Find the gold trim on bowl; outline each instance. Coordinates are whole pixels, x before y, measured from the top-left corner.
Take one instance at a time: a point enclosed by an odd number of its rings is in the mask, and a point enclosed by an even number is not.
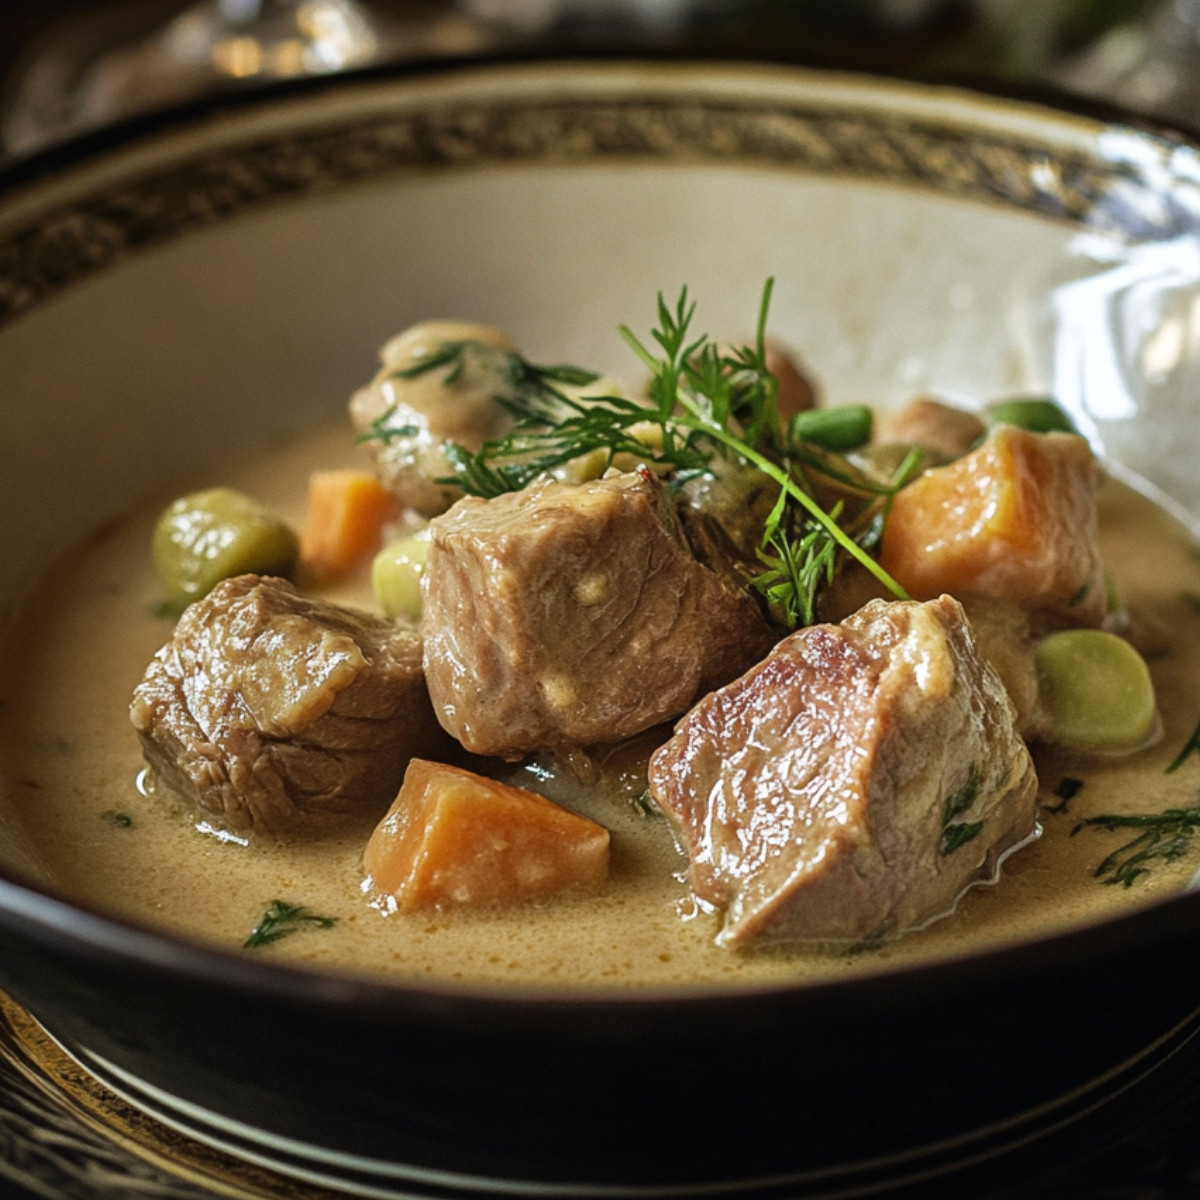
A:
[[[113,1195],[124,1184],[130,1194],[167,1200],[195,1200],[216,1195],[241,1200],[328,1200],[339,1193],[308,1185],[235,1158],[184,1135],[136,1108],[95,1079],[23,1008],[6,994],[0,991],[0,1109],[11,1109],[20,1126],[31,1120],[36,1127],[36,1145],[8,1154],[9,1166],[44,1182],[48,1172],[64,1180],[86,1177],[80,1196],[101,1188]]]
[[[394,97],[351,116],[339,116],[336,92],[324,118],[245,135],[235,141],[168,153],[166,162],[94,189],[11,226],[0,237],[0,325],[13,319],[74,283],[134,253],[274,203],[323,193],[406,171],[457,170],[496,164],[565,164],[642,161],[754,165],[812,174],[850,176],[1023,210],[1044,217],[1148,240],[1173,238],[1200,225],[1196,204],[1162,202],[1166,186],[1196,193],[1195,147],[1147,129],[1126,131],[1140,145],[1137,155],[1121,152],[1121,127],[1110,126],[1111,155],[1053,145],[1035,116],[1013,128],[986,118],[1005,104],[967,93],[908,85],[908,89],[944,103],[943,113],[927,105],[920,115],[902,114],[866,84],[850,103],[836,87],[825,101],[810,72],[794,72],[804,94],[741,95],[706,85],[705,68],[662,70],[639,84],[640,97],[619,99],[607,94],[605,82],[611,67],[578,64],[558,79],[546,69],[525,69],[537,86],[523,93],[508,73],[481,71],[472,94],[452,100],[393,80]],[[1104,123],[1080,122],[1100,132]]]

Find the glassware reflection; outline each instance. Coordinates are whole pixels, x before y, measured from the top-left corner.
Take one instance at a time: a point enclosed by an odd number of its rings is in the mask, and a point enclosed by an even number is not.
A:
[[[416,2],[406,7],[404,18],[375,12],[358,0],[199,0],[152,28],[129,32],[138,22],[134,7],[107,6],[107,25],[84,21],[32,61],[16,86],[1,129],[5,151],[16,157],[128,117],[218,91],[308,75],[328,74],[394,58],[472,55],[491,47],[497,36],[497,27],[452,5]]]

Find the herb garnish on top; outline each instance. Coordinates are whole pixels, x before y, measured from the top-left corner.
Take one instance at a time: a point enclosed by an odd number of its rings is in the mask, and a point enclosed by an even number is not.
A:
[[[767,363],[766,322],[774,280],[767,280],[762,293],[754,345],[727,349],[691,329],[696,308],[684,287],[673,308],[658,297],[658,323],[649,336],[653,349],[623,325],[619,331],[651,376],[643,399],[628,398],[603,385],[597,373],[574,366],[536,366],[512,351],[491,351],[502,359],[495,401],[515,417],[513,430],[473,451],[451,442],[443,448],[455,474],[436,482],[457,485],[467,494],[488,498],[518,490],[584,456],[601,452],[608,466],[626,455],[648,466],[674,490],[715,471],[720,460],[764,477],[777,499],[763,522],[756,550],[760,568],[750,581],[776,622],[790,630],[815,620],[818,592],[832,581],[839,561],[855,560],[897,598],[908,597],[871,554],[882,532],[891,497],[916,472],[920,454],[913,453],[886,482],[854,467],[840,453],[868,439],[871,419],[866,409],[848,408],[802,413],[785,425],[778,413],[778,384]],[[442,368],[451,382],[473,343],[450,342],[405,372],[410,376]],[[839,497],[826,506],[817,495],[836,489]]]

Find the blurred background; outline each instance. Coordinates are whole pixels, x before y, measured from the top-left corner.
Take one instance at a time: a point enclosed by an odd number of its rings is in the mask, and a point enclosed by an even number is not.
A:
[[[141,112],[164,108],[221,90],[250,88],[275,79],[320,74],[396,61],[550,53],[628,53],[759,59],[877,71],[928,80],[973,83],[1037,93],[1048,88],[1192,127],[1200,127],[1200,0],[190,0],[40,0],[35,4],[5,0],[0,5],[0,153],[19,158],[62,139]]]

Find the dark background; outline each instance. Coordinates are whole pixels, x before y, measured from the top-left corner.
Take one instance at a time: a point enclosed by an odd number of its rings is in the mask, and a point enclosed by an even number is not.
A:
[[[406,42],[405,30],[464,13],[490,27],[492,51],[591,52],[647,50],[670,55],[761,59],[870,70],[919,78],[1032,89],[1055,88],[1187,122],[1200,105],[1200,62],[1200,31],[1184,27],[1178,11],[1196,7],[1195,23],[1200,28],[1200,5],[1190,0],[678,0],[665,11],[659,0],[556,0],[557,17],[536,27],[505,15],[525,9],[522,0],[364,0],[368,9],[395,34],[389,58],[428,53],[420,38]],[[34,57],[57,45],[104,46],[147,32],[190,6],[186,0],[0,0],[0,114],[9,110],[17,83]]]

